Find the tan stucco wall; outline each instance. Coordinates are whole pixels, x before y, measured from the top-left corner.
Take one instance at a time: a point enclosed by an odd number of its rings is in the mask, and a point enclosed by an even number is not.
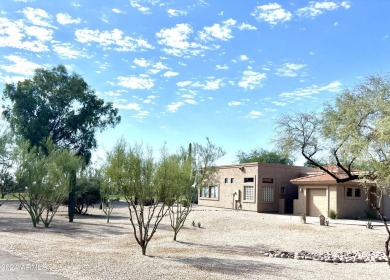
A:
[[[243,210],[261,212],[279,212],[279,208],[280,199],[290,199],[291,209],[292,211],[292,200],[297,194],[297,187],[290,183],[291,179],[299,177],[306,173],[308,169],[304,167],[289,166],[273,164],[266,164],[251,163],[247,164],[241,164],[218,167],[218,177],[219,194],[218,199],[203,198],[199,196],[198,201],[199,205],[205,206],[209,206],[234,209],[232,208],[237,202],[237,207]],[[274,202],[268,202],[264,203],[262,200],[262,178],[273,178],[274,194]],[[243,201],[244,186],[249,185],[254,186],[255,201]],[[239,201],[233,203],[233,194],[236,190],[240,191]],[[244,183],[244,177],[254,177],[254,183]],[[286,195],[280,195],[280,186],[286,187]],[[231,178],[234,178],[234,183],[230,183]],[[228,183],[225,183],[225,178],[228,178]]]
[[[298,186],[299,194],[298,199],[294,200],[294,215],[301,215],[303,214],[308,215],[308,203],[310,203],[307,196],[308,190],[318,188],[326,188],[326,201],[327,205],[326,209],[326,213],[322,213],[327,217],[329,216],[329,211],[332,210],[336,211],[338,218],[366,218],[366,213],[370,208],[366,200],[366,196],[363,189],[361,192],[361,198],[347,198],[345,194],[345,187],[356,187],[356,185],[338,185],[334,186],[320,185],[308,185],[306,186]],[[302,192],[300,191],[302,188]]]
[[[367,211],[369,211],[370,207],[366,200],[366,195],[363,189],[361,191],[361,198],[347,198],[345,195],[345,189],[348,185],[344,186],[340,186],[338,189],[338,201],[337,218],[366,218],[367,214]],[[356,187],[355,185],[350,187]]]
[[[239,209],[253,211],[257,211],[257,190],[258,170],[257,165],[235,165],[231,166],[219,167],[217,177],[219,181],[219,195],[218,199],[211,199],[199,197],[198,200],[198,204],[204,206],[209,206],[233,209],[233,193],[239,190],[240,192],[239,201],[234,201]],[[255,200],[250,202],[243,202],[243,196],[244,184],[243,179],[246,177],[255,177],[255,182],[251,183],[247,183],[244,185],[253,185],[255,192]],[[233,183],[230,182],[231,178],[235,178]],[[228,178],[228,183],[225,183],[225,178]],[[239,168],[245,166],[244,170]]]

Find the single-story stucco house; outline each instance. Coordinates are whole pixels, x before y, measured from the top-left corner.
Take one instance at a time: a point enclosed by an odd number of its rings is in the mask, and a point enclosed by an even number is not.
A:
[[[301,166],[293,166],[277,164],[260,163],[256,162],[254,163],[249,163],[219,166],[217,168],[216,181],[211,185],[200,188],[198,196],[198,204],[204,206],[208,206],[253,211],[257,212],[282,213],[293,213],[293,202],[298,196],[298,188],[289,181],[292,179],[301,177],[313,171],[313,169]]]
[[[303,177],[292,179],[290,182],[298,186],[298,198],[294,200],[294,214],[299,215],[316,216],[323,215],[327,218],[332,210],[335,212],[338,218],[365,218],[375,213],[371,208],[369,201],[375,203],[376,199],[375,195],[370,194],[375,191],[375,186],[373,183],[368,187],[363,187],[363,180],[355,180],[342,183],[337,183],[333,177],[326,173],[320,171]],[[336,172],[337,176],[341,178],[346,175],[333,169],[332,172]],[[382,203],[383,207],[387,203]],[[382,208],[387,211],[390,209]]]

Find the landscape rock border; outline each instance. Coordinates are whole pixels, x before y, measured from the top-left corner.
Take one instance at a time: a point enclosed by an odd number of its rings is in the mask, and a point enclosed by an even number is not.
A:
[[[384,251],[370,252],[344,252],[336,253],[328,252],[320,254],[321,253],[312,253],[304,251],[296,252],[291,252],[276,250],[271,250],[264,253],[264,256],[274,258],[282,258],[300,260],[305,260],[318,261],[330,263],[357,263],[380,262],[387,262],[388,260],[386,255]]]

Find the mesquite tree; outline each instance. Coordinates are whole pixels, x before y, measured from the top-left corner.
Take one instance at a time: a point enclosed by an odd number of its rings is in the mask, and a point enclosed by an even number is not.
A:
[[[360,178],[366,180],[365,184],[368,196],[367,200],[380,216],[388,233],[388,237],[385,244],[385,250],[390,266],[390,231],[387,224],[387,220],[380,205],[383,195],[389,193],[390,184],[390,76],[371,76],[350,90],[346,90],[339,94],[333,102],[326,104],[323,112],[284,114],[277,121],[276,137],[275,141],[281,150],[291,154],[298,152],[313,166],[318,167],[331,176],[339,183],[346,182]],[[335,162],[341,172],[335,172],[324,167],[319,163],[324,162]],[[357,173],[353,170],[360,170],[364,172]],[[375,192],[371,187],[375,185]],[[369,199],[376,196],[376,200]]]

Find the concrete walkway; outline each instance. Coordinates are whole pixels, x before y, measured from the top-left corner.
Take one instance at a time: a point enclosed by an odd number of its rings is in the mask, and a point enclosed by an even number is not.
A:
[[[0,279],[6,279],[29,280],[68,280],[68,278],[54,274],[46,270],[44,264],[38,264],[32,263],[22,258],[1,250],[0,251]]]

